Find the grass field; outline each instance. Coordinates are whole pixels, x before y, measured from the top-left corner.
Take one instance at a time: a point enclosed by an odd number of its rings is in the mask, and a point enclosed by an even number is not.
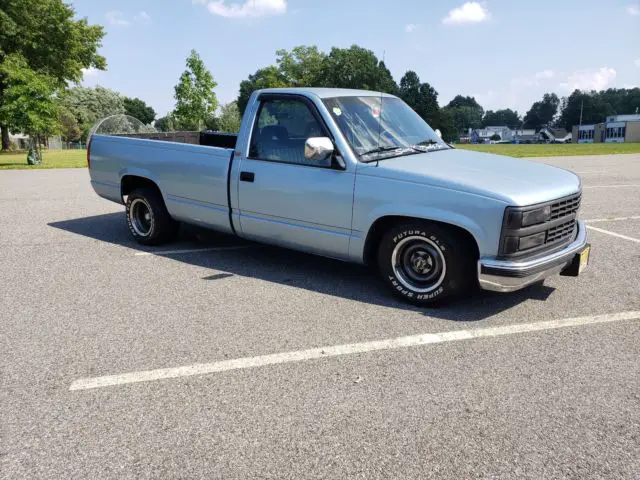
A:
[[[535,157],[593,155],[631,153],[640,153],[640,143],[626,143],[624,144],[526,144],[522,145],[508,144],[473,145],[465,144],[457,144],[456,148],[492,153],[515,157]],[[61,150],[59,151],[45,151],[43,155],[43,164],[36,166],[28,166],[26,160],[27,156],[26,152],[16,153],[0,154],[0,169],[36,169],[59,168],[75,168],[86,167],[86,150]]]
[[[599,143],[597,144],[493,144],[483,145],[455,144],[456,148],[499,154],[514,157],[538,157],[561,156],[598,155],[611,154],[640,153],[640,143]]]
[[[86,150],[57,150],[53,151],[43,151],[43,163],[40,165],[31,166],[27,164],[27,152],[13,153],[4,153],[0,154],[0,169],[36,169],[59,168],[71,168],[86,167]]]

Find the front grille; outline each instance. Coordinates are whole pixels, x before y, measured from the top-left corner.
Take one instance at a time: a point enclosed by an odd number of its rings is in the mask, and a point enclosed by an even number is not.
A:
[[[580,205],[581,199],[581,193],[563,199],[559,201],[552,204],[551,209],[551,220],[558,219],[572,214],[578,211]]]
[[[572,240],[575,232],[576,225],[576,221],[577,220],[573,219],[569,221],[548,229],[546,237],[545,244],[550,244],[560,242],[564,240]]]
[[[526,258],[547,253],[562,248],[575,239],[577,232],[577,216],[581,201],[581,192],[570,196],[547,202],[526,207],[509,207],[505,213],[500,243],[500,258]],[[544,223],[518,228],[508,228],[509,217],[506,213],[511,212],[525,211],[544,206],[548,204],[551,208],[550,219]],[[544,244],[521,250],[512,250],[515,239],[522,238],[545,232]]]

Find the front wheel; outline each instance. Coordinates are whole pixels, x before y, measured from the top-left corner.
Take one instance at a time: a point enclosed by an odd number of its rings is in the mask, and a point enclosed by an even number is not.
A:
[[[425,222],[417,222],[392,227],[382,238],[378,252],[378,265],[383,280],[395,295],[406,301],[422,306],[441,304],[466,292],[474,284],[475,272],[474,249],[465,236],[452,229]]]

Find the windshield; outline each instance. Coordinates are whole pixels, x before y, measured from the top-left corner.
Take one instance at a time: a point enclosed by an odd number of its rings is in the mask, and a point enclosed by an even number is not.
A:
[[[427,123],[406,104],[400,99],[393,97],[358,96],[327,98],[323,100],[326,106],[352,148],[362,161],[371,161],[396,156],[449,148]]]

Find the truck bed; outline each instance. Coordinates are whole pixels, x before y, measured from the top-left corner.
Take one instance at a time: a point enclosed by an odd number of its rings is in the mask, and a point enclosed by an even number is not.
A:
[[[234,149],[237,141],[238,135],[233,133],[229,133],[209,131],[204,131],[200,132],[194,131],[187,131],[185,132],[178,131],[174,132],[129,133],[117,134],[112,135],[122,137],[165,141],[166,142],[183,143],[229,149]]]
[[[228,190],[229,173],[233,156],[233,147],[218,147],[210,144],[235,145],[235,135],[224,135],[194,132],[171,132],[119,135],[92,135],[90,145],[90,175],[94,190],[102,197],[120,203],[123,199],[123,186],[129,177],[141,177],[153,181],[160,189],[169,212],[174,219],[232,233],[229,217]],[[209,145],[200,145],[201,135],[203,140]]]

